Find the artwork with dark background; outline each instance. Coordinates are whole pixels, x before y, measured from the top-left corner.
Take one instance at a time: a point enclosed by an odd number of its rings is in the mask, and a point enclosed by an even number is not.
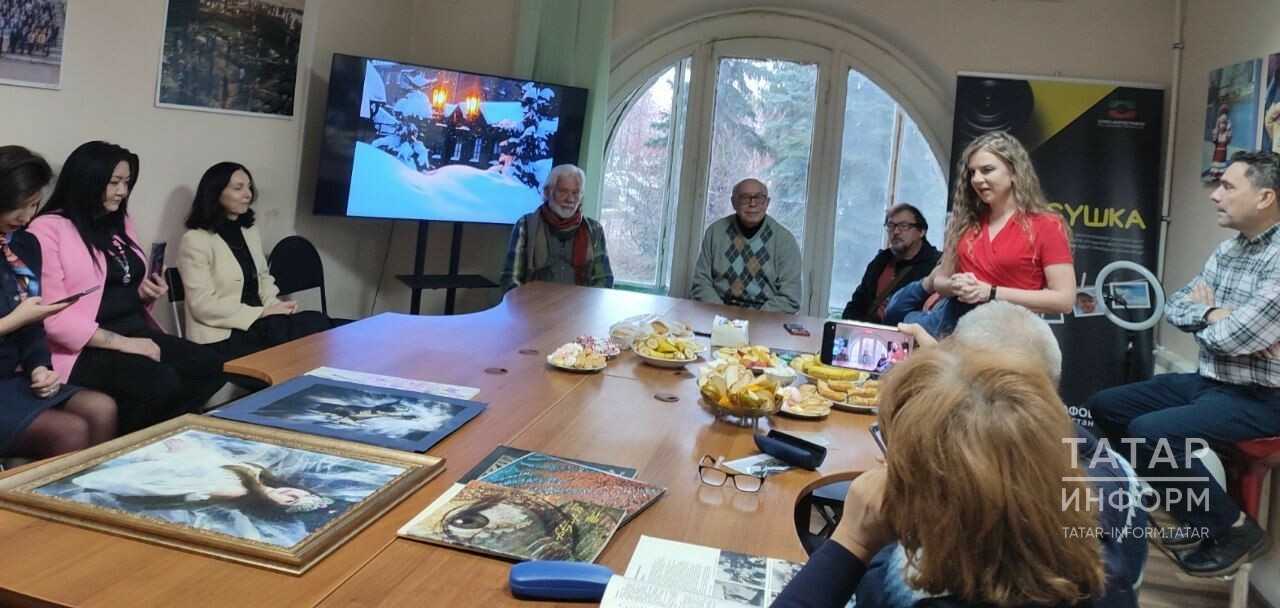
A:
[[[169,0],[157,94],[157,105],[212,111],[221,111],[291,117],[293,113],[304,0]]]

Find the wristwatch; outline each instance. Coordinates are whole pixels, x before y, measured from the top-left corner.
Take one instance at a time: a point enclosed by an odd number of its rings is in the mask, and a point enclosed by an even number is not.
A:
[[[996,301],[996,292],[997,288],[994,284],[990,288],[988,301]]]

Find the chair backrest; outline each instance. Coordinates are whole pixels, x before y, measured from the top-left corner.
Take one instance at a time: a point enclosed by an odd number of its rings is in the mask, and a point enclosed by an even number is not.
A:
[[[322,312],[327,315],[327,300],[325,292],[323,267],[319,252],[305,237],[294,235],[283,239],[276,244],[268,258],[268,269],[282,295],[287,295],[313,288],[320,288]]]
[[[182,281],[178,268],[175,267],[165,268],[164,277],[168,287],[168,300],[176,328],[175,334],[180,338],[185,338],[184,323],[180,303],[184,301],[185,297]]]

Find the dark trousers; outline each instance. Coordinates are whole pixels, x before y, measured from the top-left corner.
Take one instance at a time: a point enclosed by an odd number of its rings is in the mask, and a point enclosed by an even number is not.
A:
[[[132,432],[189,412],[197,412],[225,383],[226,379],[222,372],[222,361],[216,352],[204,346],[150,329],[146,329],[129,336],[152,339],[161,351],[159,363],[145,356],[105,349],[87,348],[82,351],[69,377],[69,382],[106,393],[116,400],[119,410],[118,426],[120,434]]]
[[[941,338],[953,332],[960,317],[972,310],[976,306],[951,298],[944,298],[939,300],[932,310],[924,312],[923,308],[931,294],[925,291],[920,281],[914,281],[901,288],[889,299],[882,324],[894,326],[901,322],[920,324],[932,337]]]
[[[300,311],[291,315],[272,315],[257,319],[246,331],[235,329],[231,330],[231,336],[225,340],[207,345],[228,360],[234,359],[332,328],[334,323],[320,311]]]
[[[1133,465],[1140,476],[1147,478],[1178,478],[1171,480],[1147,479],[1161,494],[1161,506],[1185,525],[1207,528],[1210,538],[1221,534],[1238,519],[1241,511],[1198,458],[1187,464],[1188,439],[1202,439],[1211,447],[1252,439],[1280,435],[1280,391],[1269,389],[1228,384],[1206,379],[1197,374],[1162,374],[1147,381],[1107,389],[1094,395],[1088,403],[1093,419],[1116,451],[1128,458],[1131,453],[1136,457]],[[1186,494],[1208,495],[1207,506],[1186,498]],[[1135,450],[1120,440],[1126,437],[1143,440]],[[1185,494],[1182,500],[1174,500],[1169,489],[1179,489]],[[1190,450],[1200,446],[1192,441]]]

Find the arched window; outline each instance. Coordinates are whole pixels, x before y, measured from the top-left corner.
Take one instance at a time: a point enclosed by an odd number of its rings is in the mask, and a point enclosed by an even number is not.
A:
[[[697,20],[675,28],[630,53],[613,72],[618,87],[612,99],[601,210],[617,284],[627,288],[685,296],[705,226],[732,212],[728,193],[737,181],[751,176],[770,186],[770,215],[792,231],[802,248],[806,298],[801,311],[821,316],[843,308],[871,258],[885,245],[884,210],[896,202],[910,202],[921,208],[930,223],[929,239],[940,245],[946,201],[945,173],[929,137],[912,116],[938,115],[943,104],[902,58],[885,58],[884,44],[845,26],[815,20],[811,15],[755,9]],[[926,101],[923,113],[902,104],[904,88]],[[769,13],[769,35],[748,31],[761,26],[761,13]],[[896,79],[872,78],[868,69],[894,74]],[[871,64],[859,59],[859,51],[875,58]]]

